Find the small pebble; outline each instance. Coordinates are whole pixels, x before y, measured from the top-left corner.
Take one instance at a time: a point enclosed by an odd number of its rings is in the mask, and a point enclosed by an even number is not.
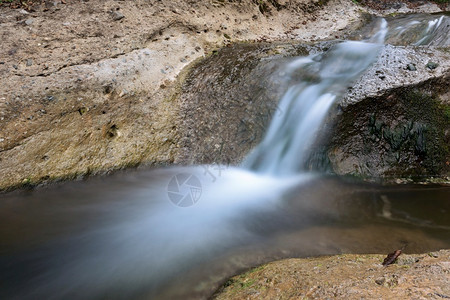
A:
[[[407,70],[412,71],[416,71],[417,69],[415,65],[410,63],[410,64],[407,65]]]
[[[379,285],[383,285],[385,282],[385,278],[383,277],[379,277],[381,278],[377,278],[375,281],[375,283]]]
[[[438,63],[432,62],[431,61],[427,63],[426,67],[431,70],[436,69],[438,67]]]
[[[32,19],[27,19],[26,21],[25,19],[25,24],[29,26],[33,24],[34,20]]]
[[[113,18],[113,20],[118,21],[126,17],[119,11],[112,11],[111,14]]]

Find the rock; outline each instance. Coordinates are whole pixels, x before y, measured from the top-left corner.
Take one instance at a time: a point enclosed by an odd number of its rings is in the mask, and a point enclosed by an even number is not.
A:
[[[429,256],[434,258],[438,258],[439,256],[439,252],[431,252],[427,254],[429,255]]]
[[[445,51],[438,48],[423,48],[386,46],[378,60],[355,84],[341,102],[342,111],[335,119],[337,123],[328,129],[333,132],[333,136],[323,138],[328,145],[327,155],[330,159],[329,170],[339,174],[359,176],[369,179],[390,177],[394,182],[399,178],[427,176],[446,176],[450,171],[450,166],[445,162],[450,161],[450,156],[447,146],[450,140],[450,126],[448,122],[447,112],[449,103],[447,94],[450,81],[448,74],[450,62]],[[412,66],[431,60],[441,66],[432,72],[411,72],[401,63],[406,57]],[[381,73],[387,76],[384,80],[378,77]]]
[[[415,65],[410,63],[411,64],[407,64],[406,69],[410,71],[416,71],[417,69]]]
[[[450,263],[450,250],[441,250],[437,259],[426,255],[412,267],[392,265],[388,268],[373,268],[374,264],[379,264],[383,255],[342,255],[320,258],[287,259],[273,262],[248,271],[243,274],[232,277],[213,295],[212,299],[306,299],[406,299],[449,298],[450,290],[448,283],[448,267]],[[358,260],[358,264],[351,263]],[[251,297],[256,293],[257,297]]]
[[[120,12],[121,11],[115,10],[111,12],[112,17],[114,21],[118,21],[126,17]]]
[[[29,26],[33,24],[34,20],[30,18],[30,19],[25,20],[25,22],[24,23]]]
[[[3,174],[0,178],[0,189],[20,185],[23,178],[31,177],[33,184],[46,176],[53,178],[72,178],[81,174],[99,172],[147,163],[152,165],[212,162],[239,163],[251,147],[258,143],[276,109],[276,102],[283,91],[283,84],[273,83],[265,76],[277,71],[277,66],[262,58],[305,54],[305,48],[287,45],[285,53],[278,55],[273,48],[260,48],[256,57],[250,57],[243,46],[239,55],[250,60],[239,63],[232,59],[230,63],[238,65],[227,73],[208,56],[208,61],[196,61],[197,67],[193,68],[193,62],[225,44],[221,27],[234,28],[228,35],[241,41],[274,41],[283,38],[308,42],[313,35],[318,39],[325,40],[365,21],[361,16],[361,8],[350,1],[320,1],[323,5],[305,5],[306,0],[293,0],[281,10],[272,9],[267,18],[260,15],[254,1],[225,1],[216,7],[204,4],[200,1],[163,0],[159,1],[108,1],[121,6],[121,11],[104,12],[104,2],[94,1],[80,5],[69,0],[53,18],[43,11],[33,12],[33,18],[2,6],[2,30],[5,34],[0,45],[0,55],[9,67],[1,66],[0,75],[1,97],[8,99],[0,104],[9,116],[22,116],[2,119],[0,134],[5,140],[0,156]],[[393,78],[404,76],[422,76],[421,72],[407,72],[403,62],[400,68],[408,74],[384,72],[385,80],[376,77],[372,84],[384,91],[392,87]],[[388,141],[393,145],[403,140],[399,129],[394,126],[389,135],[373,136],[381,141]],[[104,26],[104,22],[92,22],[105,16],[111,20],[121,20],[128,11],[127,26]],[[30,18],[27,25],[36,24],[42,25],[37,31],[17,30],[17,19]],[[113,122],[120,130],[121,138],[105,138],[109,122]],[[444,61],[432,58],[441,65],[431,74],[439,78],[446,69]],[[33,51],[33,67],[25,68],[22,59],[27,57],[29,49]],[[217,98],[192,98],[196,88]],[[68,21],[76,32],[87,36],[74,39],[72,29],[61,25]],[[24,122],[28,116],[44,109],[48,113],[35,116],[32,122]],[[213,67],[214,73],[198,74],[208,64]],[[431,58],[418,62],[404,57],[403,61],[422,65]],[[173,5],[179,14],[161,13],[162,9],[169,11]],[[30,46],[39,48],[18,47],[22,41],[31,41]],[[300,29],[305,19],[313,32]],[[81,107],[90,108],[89,112],[81,116],[77,110]],[[51,159],[45,162],[38,159],[49,152]],[[366,80],[364,91],[370,91],[373,85]],[[225,85],[220,89],[210,83],[219,81]],[[199,35],[196,31],[208,27],[208,33]],[[18,125],[27,134],[18,136],[17,131]],[[417,84],[411,77],[407,77],[405,83]],[[118,97],[122,90],[130,91],[125,97]],[[430,149],[425,142],[424,148],[419,140],[419,149]],[[189,85],[186,78],[201,85]],[[68,15],[77,15],[75,23]],[[164,69],[167,64],[174,67],[170,70]],[[104,87],[113,82],[113,89]],[[17,95],[28,101],[16,100]],[[181,90],[191,96],[181,96]],[[10,50],[17,46],[17,54]],[[392,63],[392,70],[399,66]],[[270,6],[273,2],[263,1]],[[360,163],[359,156],[354,161]]]
[[[31,59],[27,59],[26,64],[27,67],[32,66],[33,62],[33,60]]]
[[[431,61],[427,63],[426,66],[428,69],[433,70],[437,68],[439,64],[434,62],[431,62]]]

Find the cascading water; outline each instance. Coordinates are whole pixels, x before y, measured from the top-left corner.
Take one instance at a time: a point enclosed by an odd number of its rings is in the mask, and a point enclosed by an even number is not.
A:
[[[449,30],[450,24],[450,17],[445,15],[406,15],[391,18],[387,18],[389,25],[389,29],[386,35],[385,42],[387,44],[408,46],[406,45],[425,46],[429,46],[446,47],[450,46]],[[373,35],[373,27],[366,27],[360,35],[369,37]]]
[[[377,33],[365,42],[342,42],[326,53],[295,59],[285,71],[295,77],[300,73],[302,81],[290,87],[279,104],[280,114],[275,116],[264,140],[245,161],[247,169],[237,168],[220,169],[210,177],[207,166],[172,168],[133,172],[52,187],[3,195],[0,204],[0,299],[195,299],[209,297],[223,280],[239,271],[267,261],[290,256],[326,255],[347,252],[387,252],[404,240],[416,242],[408,250],[420,252],[449,247],[448,189],[415,189],[399,191],[302,173],[290,176],[301,171],[314,137],[329,109],[351,83],[375,60],[385,36],[392,36],[383,20],[377,29]],[[170,201],[170,193],[183,196],[194,188],[199,201],[188,207],[179,207]],[[186,186],[171,185],[172,179],[197,177],[202,185]],[[427,201],[430,197],[436,200],[431,207]],[[448,22],[444,17],[439,25]],[[420,24],[429,24],[428,18]]]
[[[283,175],[292,175],[298,173],[302,168],[309,154],[309,149],[319,128],[333,103],[345,92],[346,88],[376,60],[387,32],[387,22],[382,20],[378,32],[369,40],[365,42],[350,41],[341,43],[327,53],[297,59],[287,66],[287,73],[292,75],[300,70],[313,80],[305,80],[290,87],[281,100],[279,109],[282,113],[275,116],[263,141],[247,158],[244,162],[244,166],[259,173],[269,174],[278,176]]]

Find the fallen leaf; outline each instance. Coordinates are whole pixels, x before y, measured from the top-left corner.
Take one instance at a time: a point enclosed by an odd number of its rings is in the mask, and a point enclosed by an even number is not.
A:
[[[384,260],[382,264],[383,266],[387,266],[394,263],[399,256],[401,255],[402,251],[403,250],[397,250],[393,252],[388,254],[386,258]]]

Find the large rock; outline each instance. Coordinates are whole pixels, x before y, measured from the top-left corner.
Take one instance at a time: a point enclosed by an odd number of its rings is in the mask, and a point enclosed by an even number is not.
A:
[[[55,3],[49,6],[34,6],[31,11],[13,10],[1,5],[0,82],[0,189],[62,178],[72,178],[140,164],[163,165],[179,162],[201,162],[204,154],[186,155],[186,151],[208,152],[219,143],[212,141],[204,149],[186,141],[190,129],[185,126],[186,111],[192,111],[179,94],[187,66],[200,58],[211,54],[213,50],[234,41],[315,40],[340,36],[343,29],[360,16],[359,8],[349,0],[316,1],[311,0],[279,1],[157,1],[102,1]],[[233,114],[241,108],[236,106],[234,111],[219,111],[205,110],[204,122],[222,114]],[[212,99],[219,102],[224,98]]]
[[[308,163],[308,168],[329,171],[339,174],[370,178],[442,176],[445,181],[449,173],[449,149],[450,133],[448,109],[449,55],[444,49],[395,46],[388,45],[383,50],[377,61],[355,84],[331,112]],[[333,44],[320,43],[315,46],[282,44],[276,45],[236,45],[231,48],[225,48],[202,62],[189,75],[182,88],[181,98],[184,105],[182,111],[185,134],[179,142],[183,151],[179,161],[185,163],[211,163],[238,164],[247,153],[261,140],[273,114],[278,113],[277,102],[290,83],[283,71],[285,64],[290,61],[289,56],[323,52]],[[409,70],[407,65],[415,65],[416,71]]]
[[[450,250],[443,250],[438,252],[416,255],[401,255],[396,264],[385,267],[380,264],[386,255],[348,255],[303,259],[290,259],[270,263],[229,279],[212,299],[326,299],[330,298],[349,299],[440,299],[450,297],[450,289],[448,277],[450,270]]]
[[[434,48],[406,47],[387,46],[376,63],[355,85],[341,102],[339,115],[336,119],[336,127],[328,145],[328,155],[332,170],[338,174],[349,174],[371,178],[402,177],[424,177],[437,176],[446,178],[450,173],[450,114],[450,99],[448,89],[450,82],[450,56],[447,51]],[[416,70],[407,67],[412,64]]]
[[[180,1],[132,2],[101,1],[59,4],[43,8],[36,7],[34,12],[16,11],[1,7],[2,39],[0,52],[0,189],[64,178],[75,178],[129,166],[204,163],[238,164],[249,150],[259,142],[273,113],[278,113],[276,104],[288,84],[283,76],[284,57],[324,51],[329,45],[323,42],[317,46],[297,46],[291,43],[252,45],[251,41],[295,40],[295,43],[345,37],[348,32],[367,20],[361,16],[362,9],[349,0],[315,1],[311,0],[281,1],[192,2]],[[406,162],[413,167],[400,166],[405,174],[432,175],[445,174],[446,153],[442,137],[447,125],[436,130],[420,120],[398,125],[393,117],[382,117],[382,109],[374,116],[365,115],[364,103],[379,103],[402,86],[417,86],[420,99],[449,99],[438,88],[444,88],[448,78],[448,52],[414,48],[387,47],[377,66],[370,70],[342,103],[343,111],[338,120],[339,129],[329,145],[323,144],[311,165],[333,169],[336,173],[376,176],[398,173],[391,163],[398,153],[383,150],[372,167],[378,169],[368,172],[366,164],[385,143],[408,145]],[[358,110],[360,132],[355,132],[355,145],[351,146],[348,130],[353,110]],[[411,142],[398,141],[398,128],[412,125]],[[380,135],[381,145],[374,145],[370,153],[362,151],[361,144],[368,138],[376,139]],[[369,121],[373,124],[375,137],[364,135]],[[440,149],[430,152],[434,147],[434,137],[439,140]],[[433,114],[432,119],[443,124],[443,119]],[[246,41],[232,47],[230,42]],[[123,18],[114,17],[119,10]],[[417,166],[425,159],[425,167]],[[407,70],[409,64],[417,71]],[[378,133],[379,122],[384,122]]]

